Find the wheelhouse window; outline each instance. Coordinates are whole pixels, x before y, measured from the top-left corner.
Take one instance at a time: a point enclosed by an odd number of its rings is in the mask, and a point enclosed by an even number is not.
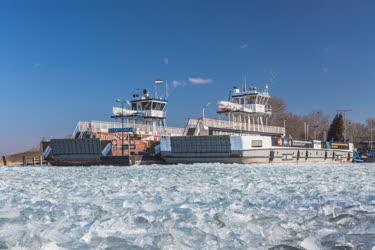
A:
[[[151,108],[151,103],[149,102],[143,102],[142,105],[143,110],[150,110]]]

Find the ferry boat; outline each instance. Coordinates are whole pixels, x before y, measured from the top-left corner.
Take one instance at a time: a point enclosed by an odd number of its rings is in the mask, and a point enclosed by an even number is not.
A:
[[[320,162],[324,163],[333,162],[351,162],[353,158],[353,144],[324,143],[320,141],[297,140],[287,139],[285,127],[270,126],[270,120],[272,113],[272,108],[269,103],[271,98],[267,84],[263,91],[259,91],[254,87],[241,89],[236,87],[231,90],[229,100],[218,102],[218,119],[202,118],[189,120],[183,136],[167,136],[162,138],[160,147],[162,158],[168,163],[202,163],[207,162],[230,163],[241,163],[246,164],[259,163]]]
[[[178,128],[168,127],[166,123],[166,115],[168,100],[163,97],[158,97],[145,89],[143,90],[135,90],[130,101],[120,100],[116,100],[117,106],[113,107],[112,114],[113,122],[101,121],[79,121],[71,137],[66,139],[54,139],[43,143],[43,148],[45,159],[50,163],[54,165],[74,166],[79,165],[124,165],[143,164],[160,163],[164,161],[158,156],[159,148],[160,138],[164,136],[183,136],[184,128]]]

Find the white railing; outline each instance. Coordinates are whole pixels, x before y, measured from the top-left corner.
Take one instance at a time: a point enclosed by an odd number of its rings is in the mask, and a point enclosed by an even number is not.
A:
[[[124,127],[128,128],[132,128],[138,133],[148,133],[153,135],[168,136],[183,136],[184,128],[165,127],[134,123],[129,123],[125,122]],[[79,132],[85,132],[87,131],[96,133],[100,132],[107,133],[110,128],[121,128],[122,126],[121,122],[93,121],[89,122],[79,121],[73,133],[73,138]]]
[[[254,124],[235,122],[223,120],[212,119],[208,118],[204,118],[203,120],[191,119],[189,119],[188,124],[187,126],[190,127],[197,126],[198,122],[202,122],[204,126],[206,126],[212,128],[231,130],[247,131],[252,132],[258,132],[274,134],[285,134],[285,128],[281,127],[263,125],[259,124]]]

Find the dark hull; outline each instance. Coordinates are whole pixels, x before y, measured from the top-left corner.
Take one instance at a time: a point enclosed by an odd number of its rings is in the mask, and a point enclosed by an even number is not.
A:
[[[102,157],[98,160],[69,160],[49,159],[47,160],[51,165],[56,166],[123,166],[142,165],[161,164],[165,164],[165,161],[159,157],[151,156],[136,155],[130,157],[130,161],[128,156],[120,157],[122,156],[112,156]]]

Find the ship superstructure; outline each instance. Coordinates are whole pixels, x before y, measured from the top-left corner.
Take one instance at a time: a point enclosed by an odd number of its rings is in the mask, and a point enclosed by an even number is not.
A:
[[[141,91],[136,89],[130,101],[118,101],[116,106],[112,108],[113,114],[111,117],[115,120],[114,122],[104,121],[93,121],[87,122],[83,121],[79,121],[73,133],[72,137],[76,138],[85,137],[91,134],[102,136],[104,136],[114,129],[126,128],[134,133],[146,136],[171,136],[169,135],[177,136],[183,134],[184,129],[180,128],[168,127],[166,122],[167,110],[167,106],[168,102],[166,98],[158,98],[153,96],[148,90],[145,89]]]
[[[126,125],[129,126],[136,124],[140,125],[140,124],[153,127],[156,134],[156,127],[161,128],[166,128],[166,112],[168,101],[164,98],[157,98],[151,95],[151,93],[145,89],[141,91],[137,90],[133,95],[133,99],[126,103],[129,107],[113,107],[113,118],[118,119],[122,118],[126,119]]]
[[[235,86],[231,92],[229,101],[220,101],[218,104],[218,113],[225,116],[229,122],[232,121],[236,123],[244,124],[245,129],[250,130],[252,125],[254,125],[262,131],[264,126],[269,126],[269,119],[272,114],[272,110],[269,104],[270,97],[268,90],[268,85],[266,85],[265,90],[260,92],[256,87],[245,88],[241,92],[241,90]]]
[[[218,101],[218,111],[219,119],[202,118],[200,119],[190,119],[187,126],[187,135],[212,135],[235,134],[256,134],[281,135],[285,135],[285,128],[273,126],[270,125],[270,118],[272,114],[272,109],[269,103],[271,97],[268,90],[268,84],[263,91],[258,91],[256,87],[244,88],[242,89],[235,87],[230,91],[229,100],[227,101]]]

